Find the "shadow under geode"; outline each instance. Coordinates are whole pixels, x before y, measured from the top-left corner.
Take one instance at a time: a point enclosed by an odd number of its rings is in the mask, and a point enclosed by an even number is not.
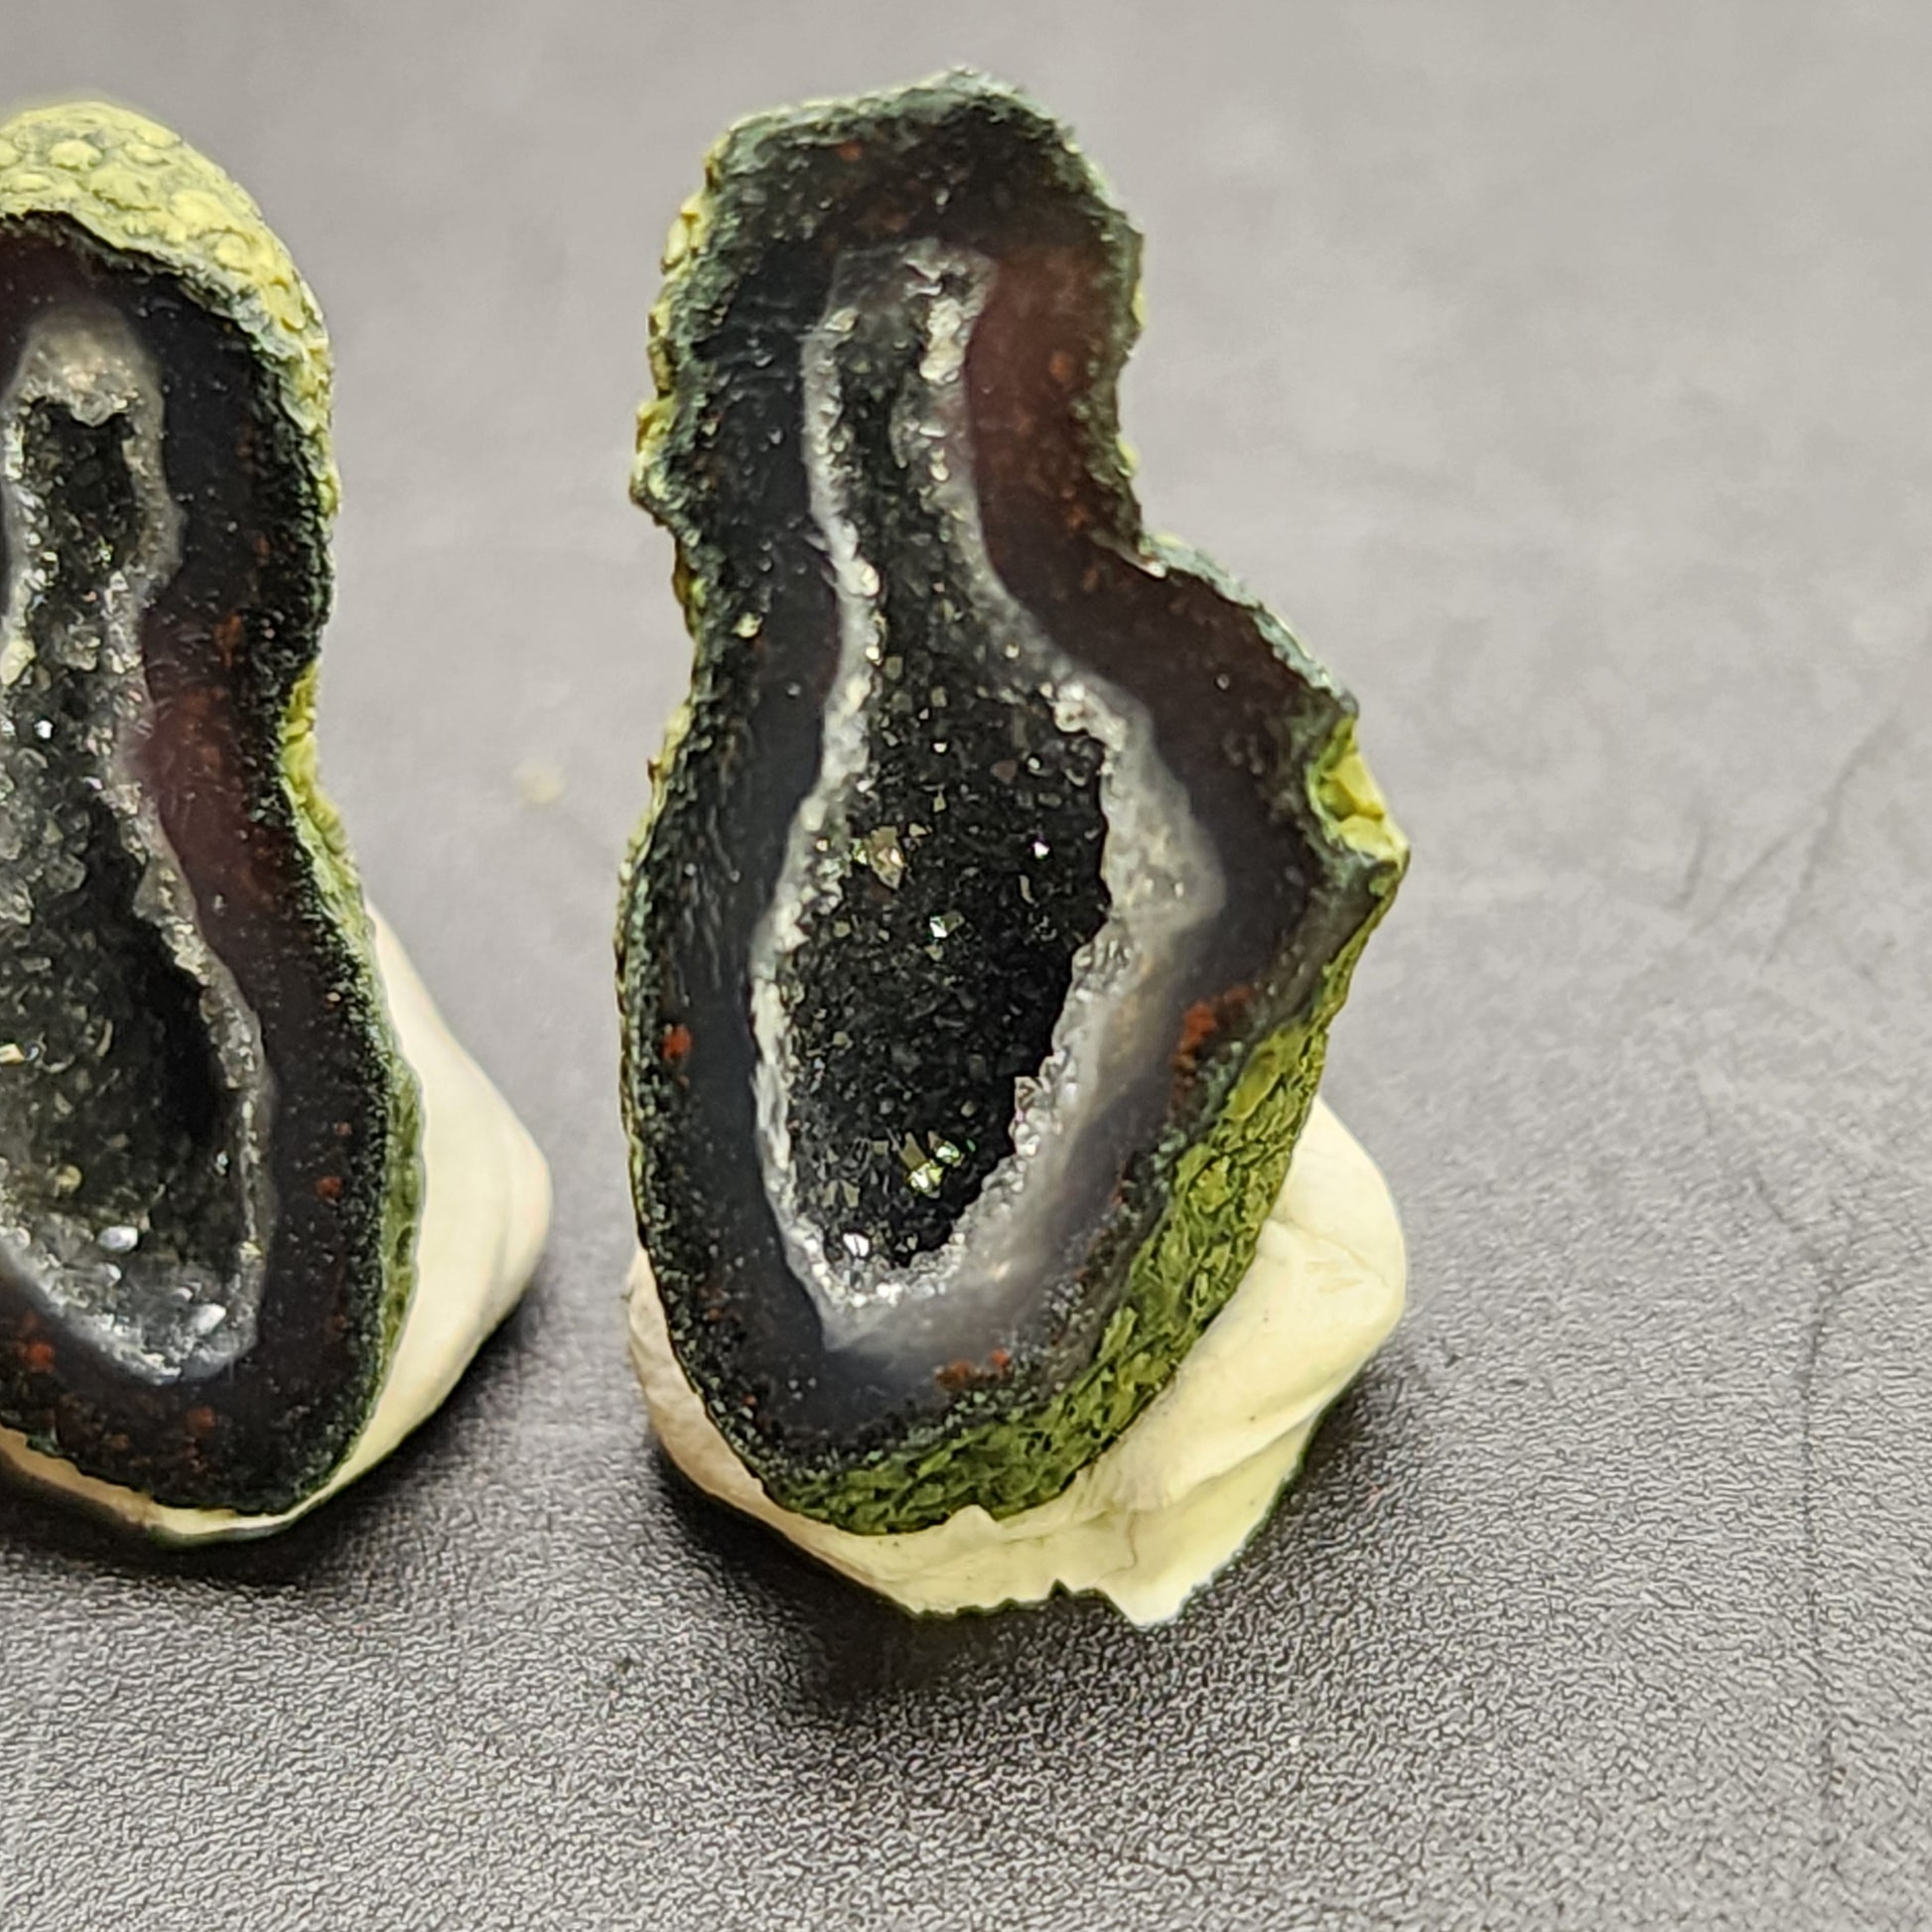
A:
[[[654,1443],[650,1461],[687,1551],[737,1601],[739,1612],[785,1654],[788,1668],[778,1674],[810,1706],[843,1709],[877,1705],[943,1680],[960,1668],[978,1671],[1004,1642],[1000,1627],[1019,1619],[1042,1628],[1087,1607],[1063,1596],[1022,1612],[917,1616],[840,1576],[801,1552],[775,1532],[705,1495]]]
[[[255,1540],[177,1547],[161,1544],[30,1486],[0,1479],[0,1545],[158,1582],[185,1580],[227,1588],[324,1595],[340,1582],[366,1592],[368,1545],[408,1507],[409,1490],[426,1468],[447,1456],[451,1436],[471,1425],[479,1411],[506,1398],[520,1334],[530,1321],[529,1309],[545,1289],[541,1266],[522,1302],[485,1342],[450,1398],[373,1470],[284,1530]]]
[[[1321,1551],[1297,1531],[1310,1512],[1346,1502],[1334,1489],[1367,1483],[1380,1424],[1372,1369],[1334,1404],[1313,1439],[1300,1474],[1232,1564],[1192,1600],[1175,1623],[1138,1630],[1099,1596],[1058,1593],[1041,1603],[947,1616],[911,1614],[807,1557],[772,1530],[710,1499],[654,1443],[650,1458],[670,1514],[702,1568],[739,1595],[751,1618],[788,1653],[781,1681],[793,1687],[801,1716],[814,1719],[867,1710],[943,1690],[956,1675],[991,1683],[1002,1670],[1075,1652],[1120,1668],[1122,1701],[1132,1701],[1138,1660],[1144,1673],[1184,1639],[1189,1650],[1219,1622],[1241,1622],[1244,1596],[1266,1587],[1269,1566],[1318,1563]],[[1089,1685],[1105,1682],[1107,1670],[1088,1668],[1080,1674]],[[1319,1591],[1319,1578],[1303,1577],[1300,1585]]]

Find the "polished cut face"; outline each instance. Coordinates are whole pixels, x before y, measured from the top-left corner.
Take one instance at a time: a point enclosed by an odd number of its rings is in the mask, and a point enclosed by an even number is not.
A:
[[[697,657],[694,685],[631,862],[619,941],[638,1224],[680,1361],[727,1439],[782,1505],[862,1530],[915,1529],[973,1501],[1004,1515],[1048,1498],[1132,1421],[1239,1279],[1286,1168],[1354,955],[1398,880],[1404,852],[1352,748],[1352,706],[1282,628],[1197,557],[1145,537],[1116,441],[1114,383],[1131,339],[1137,240],[1059,129],[1019,96],[970,76],[747,122],[727,137],[673,239],[670,280],[653,322],[659,397],[642,417],[636,494],[674,532]]]
[[[274,1513],[298,1502],[342,1459],[366,1415],[399,1312],[413,1173],[408,1080],[389,1041],[353,883],[308,772],[308,685],[329,594],[325,530],[333,504],[322,338],[306,293],[238,191],[161,129],[110,109],[48,109],[0,127],[0,1426],[86,1474],[175,1506]]]

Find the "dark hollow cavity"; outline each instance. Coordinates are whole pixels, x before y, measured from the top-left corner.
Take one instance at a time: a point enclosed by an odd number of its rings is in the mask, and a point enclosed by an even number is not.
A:
[[[226,985],[212,991],[237,1038],[232,1074],[213,1048],[198,983],[171,954],[162,928],[135,907],[166,889],[148,873],[139,828],[123,824],[110,800],[127,791],[125,738],[144,727],[148,708],[126,656],[126,620],[173,557],[173,529],[156,527],[165,494],[158,475],[137,490],[135,471],[147,461],[123,408],[89,424],[61,402],[22,400],[7,427],[9,532],[15,554],[33,559],[31,580],[13,579],[0,681],[0,1252],[31,1278],[53,1309],[129,1373],[160,1380],[210,1375],[250,1344],[259,1290],[258,1158],[248,1119],[263,1114],[258,1043]],[[105,331],[64,339],[79,354]],[[252,1105],[230,1080],[254,1076]]]
[[[837,1252],[903,1263],[940,1245],[998,1164],[1012,1155],[1016,1084],[1040,1072],[1080,950],[1100,930],[1110,899],[1101,876],[1100,741],[1061,727],[1046,699],[1003,660],[1000,621],[938,505],[907,483],[908,449],[932,420],[919,364],[932,347],[897,252],[843,281],[848,327],[823,358],[838,371],[822,401],[840,412],[843,436],[826,467],[861,569],[878,574],[875,685],[862,722],[864,765],[831,827],[831,889],[776,977],[794,1051],[789,1123],[801,1209]]]
[[[385,1348],[385,1203],[393,1079],[369,973],[324,905],[281,771],[281,729],[295,683],[313,661],[329,592],[324,516],[312,466],[258,349],[167,273],[110,253],[69,222],[53,217],[0,222],[0,393],[12,398],[0,562],[7,635],[0,643],[0,1423],[90,1474],[177,1506],[279,1512],[307,1496],[345,1452],[372,1403]],[[90,391],[42,377],[92,366]]]

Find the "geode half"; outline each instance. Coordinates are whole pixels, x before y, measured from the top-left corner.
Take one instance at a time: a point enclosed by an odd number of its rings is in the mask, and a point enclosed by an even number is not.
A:
[[[642,411],[632,493],[672,532],[697,664],[627,867],[619,938],[625,1108],[638,1226],[678,1361],[725,1439],[780,1507],[857,1531],[913,1531],[974,1502],[1003,1517],[1049,1499],[1132,1424],[1242,1278],[1317,1085],[1327,1027],[1407,856],[1354,747],[1352,702],[1278,622],[1199,555],[1144,531],[1117,432],[1116,380],[1134,335],[1139,241],[1064,132],[1021,95],[963,73],[904,90],[751,119],[726,136],[672,235],[651,341],[658,397]]]
[[[337,817],[319,789],[311,730],[318,645],[332,591],[327,531],[336,506],[326,338],[311,294],[245,195],[169,131],[115,108],[79,104],[31,111],[0,127],[0,1447],[17,1466],[148,1524],[215,1534],[232,1518],[266,1524],[312,1499],[345,1467],[392,1378],[424,1257],[423,1088],[398,1038],[371,930]],[[435,1016],[392,948],[421,1048],[446,1065]],[[543,1193],[535,1149],[503,1139],[527,1210]],[[500,1311],[506,1282],[437,1281]],[[523,1238],[501,1260],[529,1272]],[[469,1076],[443,1076],[444,1107]],[[429,1175],[446,1197],[461,1177]]]

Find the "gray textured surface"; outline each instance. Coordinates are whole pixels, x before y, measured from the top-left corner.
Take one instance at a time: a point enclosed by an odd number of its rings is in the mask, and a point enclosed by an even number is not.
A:
[[[276,1545],[190,1561],[142,1554],[30,1504],[0,1503],[0,1925],[44,1928],[1140,1925],[1918,1924],[1932,1890],[1932,1462],[1925,1251],[1932,1168],[1932,250],[1924,246],[1932,12],[1915,4],[1523,6],[982,6],[957,30],[909,6],[656,6],[10,5],[0,87],[111,90],[176,123],[251,187],[321,292],[341,354],[342,595],[325,676],[325,756],[375,893],[557,1167],[559,1231],[533,1301],[443,1417],[388,1471]],[[1414,1243],[1413,1317],[1319,1442],[1308,1479],[1222,1586],[1174,1629],[1139,1637],[1093,1603],[929,1628],[902,1621],[689,1499],[648,1449],[618,1339],[626,1230],[607,963],[615,862],[685,663],[661,540],[621,497],[656,242],[724,119],[800,93],[875,84],[965,57],[1024,81],[1074,121],[1150,234],[1149,333],[1126,395],[1151,512],[1242,570],[1359,689],[1368,750],[1417,842],[1420,863],[1344,1016],[1327,1090],[1391,1173]],[[511,774],[530,762],[565,774],[561,800],[534,806]]]

